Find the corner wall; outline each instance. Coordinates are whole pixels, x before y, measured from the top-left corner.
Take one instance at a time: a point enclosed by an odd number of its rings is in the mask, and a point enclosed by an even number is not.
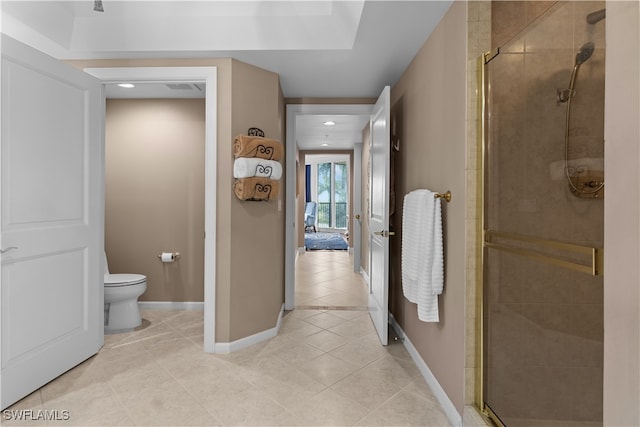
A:
[[[217,290],[229,286],[230,298],[230,317],[229,340],[231,342],[275,327],[284,299],[284,229],[285,205],[284,200],[286,185],[284,174],[280,184],[278,199],[266,202],[241,201],[232,193],[229,203],[231,240],[230,255],[231,281],[227,283],[217,283]],[[257,127],[264,131],[266,137],[284,142],[284,106],[278,75],[233,59],[232,64],[232,135],[245,134],[250,127]],[[228,167],[232,168],[234,157],[230,155],[219,159],[219,164],[228,163]],[[232,140],[218,142],[231,146]],[[285,171],[285,156],[280,161]],[[231,168],[228,175],[232,176]]]
[[[391,89],[392,123],[395,119],[398,136],[402,142],[401,151],[395,155],[396,208],[391,220],[395,230],[401,231],[402,206],[404,194],[416,189],[426,188],[439,192],[452,191],[452,201],[442,205],[445,258],[445,291],[439,298],[440,323],[425,323],[418,320],[416,306],[405,299],[402,290],[400,267],[401,234],[391,240],[391,259],[390,310],[461,415],[464,407],[466,250],[465,227],[466,195],[466,176],[467,50],[467,3],[455,1],[400,79]]]

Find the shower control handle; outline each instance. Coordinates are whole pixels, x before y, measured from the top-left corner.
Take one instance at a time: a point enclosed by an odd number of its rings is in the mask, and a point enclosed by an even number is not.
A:
[[[569,99],[574,96],[574,92],[570,89],[566,89],[562,90],[561,89],[557,89],[557,102],[560,103],[564,103],[568,102]]]

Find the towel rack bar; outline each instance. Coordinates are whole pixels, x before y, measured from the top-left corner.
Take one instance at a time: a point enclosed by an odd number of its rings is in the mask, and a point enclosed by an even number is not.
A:
[[[445,194],[435,193],[434,197],[437,198],[445,199],[448,202],[450,202],[452,196],[451,191],[447,191]]]
[[[484,247],[503,251],[537,260],[545,263],[562,267],[596,276],[600,274],[595,264],[589,265],[585,265],[541,254],[529,249],[520,248],[502,244],[488,242],[484,242]],[[594,260],[597,255],[594,251]]]
[[[484,247],[496,249],[538,260],[542,262],[567,268],[596,276],[603,275],[603,248],[590,247],[558,241],[544,239],[532,236],[506,232],[500,232],[492,230],[484,230]],[[552,249],[562,250],[585,255],[590,255],[591,259],[588,265],[561,259],[555,256],[546,255],[535,250],[492,241],[492,237],[519,242],[523,242]]]

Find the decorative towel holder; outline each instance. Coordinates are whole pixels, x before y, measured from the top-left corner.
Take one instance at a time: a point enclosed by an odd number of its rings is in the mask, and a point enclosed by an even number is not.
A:
[[[255,127],[248,128],[247,135],[252,136],[264,137],[265,135],[263,131],[259,128]]]
[[[438,198],[446,200],[446,202],[450,202],[452,196],[451,191],[447,191],[446,193],[442,194],[439,193],[435,193],[434,198]]]

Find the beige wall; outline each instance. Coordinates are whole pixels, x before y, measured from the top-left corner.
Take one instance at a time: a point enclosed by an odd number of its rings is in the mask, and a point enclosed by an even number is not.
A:
[[[452,190],[452,202],[443,204],[443,220],[445,245],[445,292],[439,297],[440,323],[425,323],[418,320],[415,305],[407,301],[402,294],[400,278],[400,250],[401,234],[391,241],[391,259],[390,310],[435,376],[461,415],[464,407],[465,329],[465,207],[466,115],[467,6],[465,2],[454,3],[391,91],[392,121],[395,117],[398,136],[402,142],[400,152],[395,155],[396,211],[392,218],[394,229],[401,231],[402,203],[405,194],[418,188],[427,188],[440,192]]]
[[[203,301],[204,245],[204,178],[205,110],[204,99],[187,100],[169,99],[140,100],[113,99],[107,101],[105,129],[106,196],[105,229],[105,245],[111,273],[141,273],[147,276],[147,290],[139,299],[143,301]],[[163,251],[180,253],[181,257],[176,262],[163,264],[156,256]]]
[[[640,328],[640,275],[638,267],[640,256],[640,150],[640,29],[640,10],[638,2],[606,1],[607,19],[606,31],[607,51],[605,85],[605,171],[606,193],[605,202],[604,317],[605,333],[604,356],[604,426],[640,426]]]
[[[284,210],[285,180],[284,176],[280,181],[279,199],[268,202],[242,201],[232,195],[226,207],[229,211],[231,239],[230,250],[231,278],[229,284],[230,306],[230,323],[229,340],[233,341],[276,326],[278,314],[284,301]],[[257,127],[265,131],[265,136],[279,140],[283,139],[284,105],[277,75],[233,59],[232,66],[232,135],[245,134],[250,127]],[[219,159],[219,163],[227,163],[230,168],[234,160],[230,153],[231,141],[220,141],[229,146],[229,154]],[[228,283],[217,283],[217,289],[225,288]],[[280,162],[284,165],[284,157]]]

